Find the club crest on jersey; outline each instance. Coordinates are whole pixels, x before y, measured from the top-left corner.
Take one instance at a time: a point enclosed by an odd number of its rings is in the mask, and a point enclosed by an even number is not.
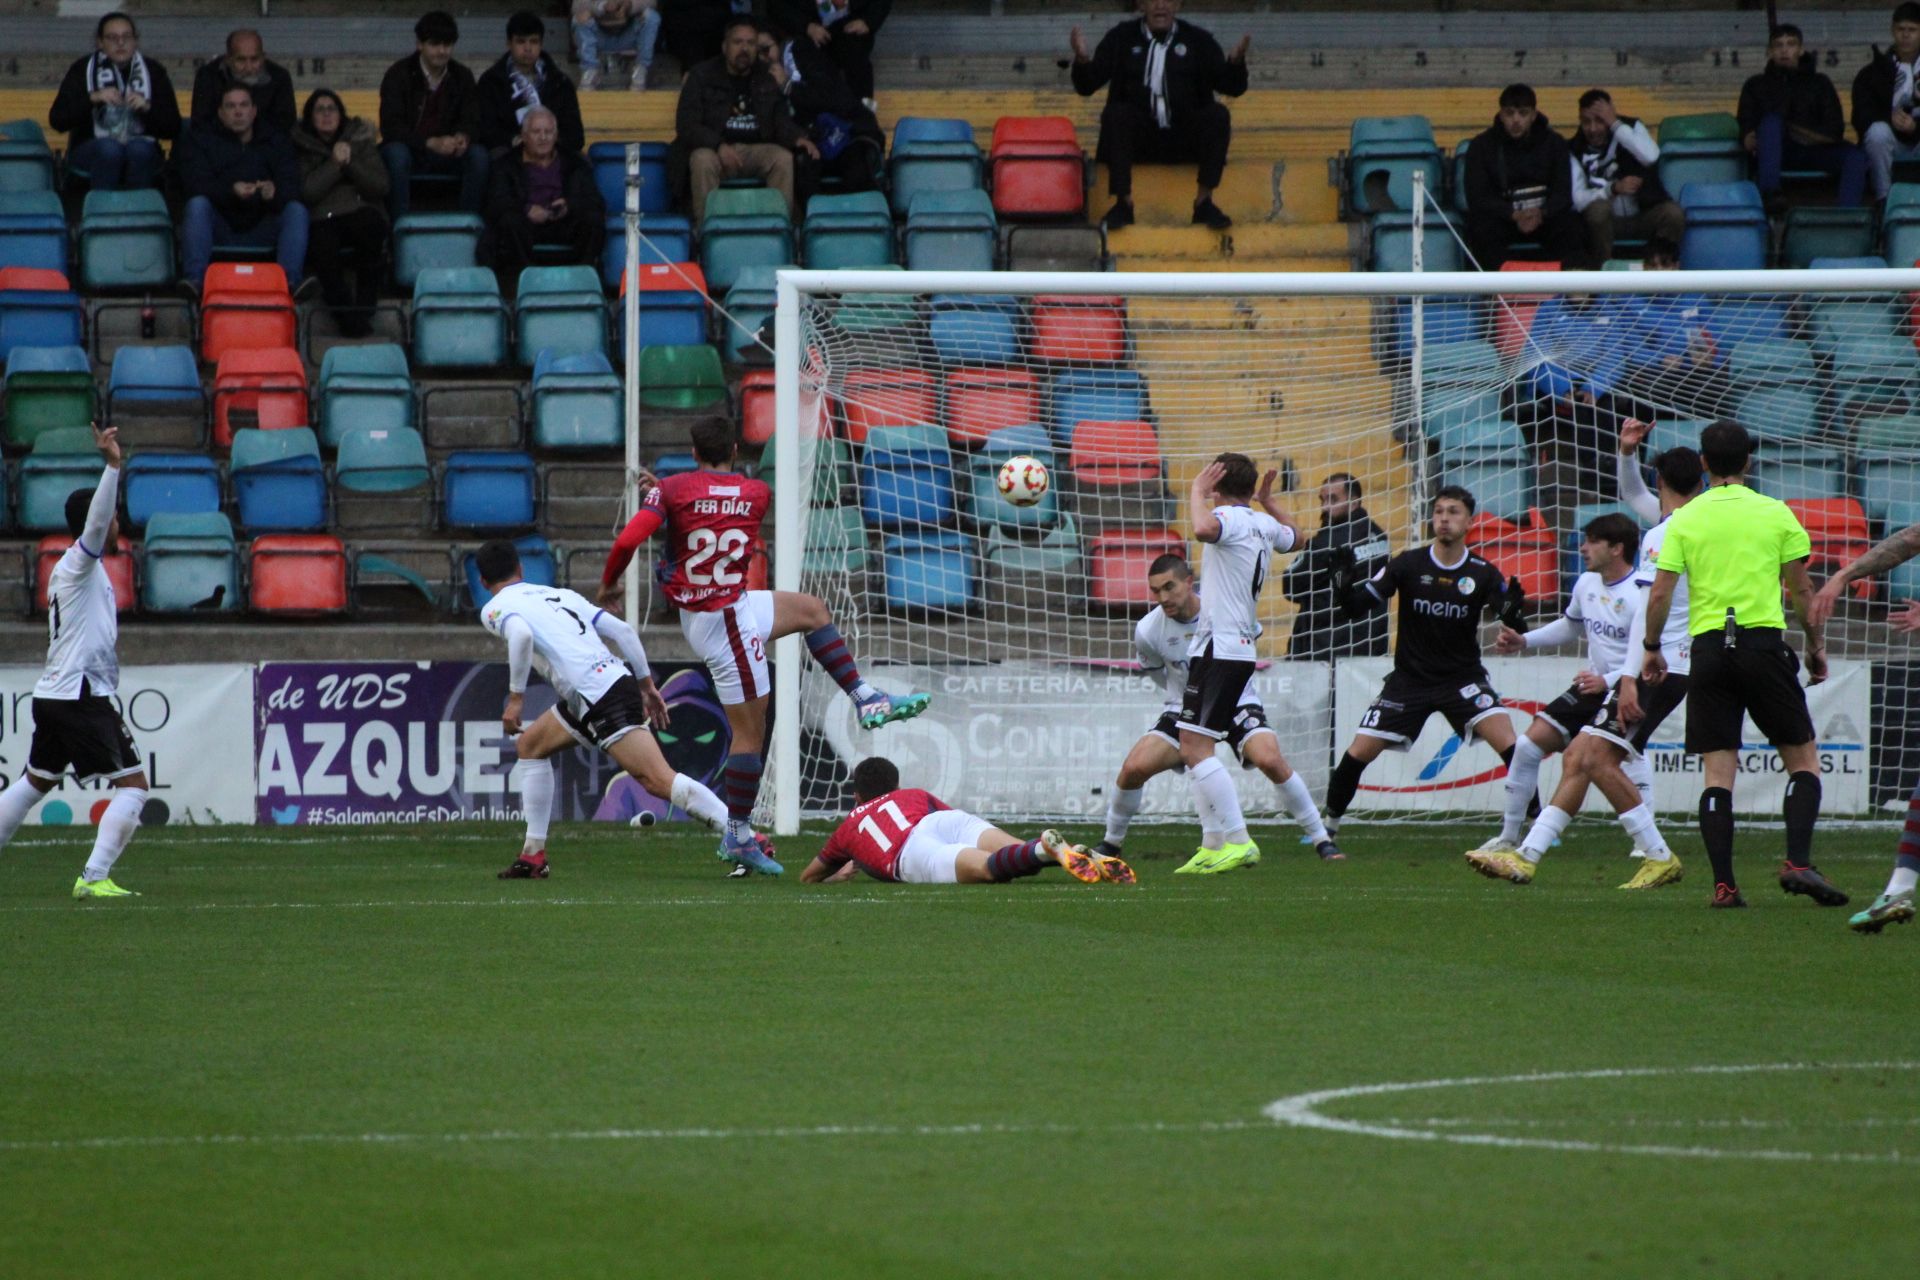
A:
[[[1476,588],[1476,582],[1473,578],[1467,577],[1460,578],[1457,584],[1459,592],[1463,595],[1472,595]]]
[[[1493,704],[1493,698],[1489,695],[1483,693],[1475,698],[1473,704],[1477,710],[1485,710],[1490,708]]]

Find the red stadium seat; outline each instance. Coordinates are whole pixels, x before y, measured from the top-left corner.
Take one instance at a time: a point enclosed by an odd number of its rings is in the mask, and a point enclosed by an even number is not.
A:
[[[763,447],[772,439],[775,427],[775,373],[770,370],[752,370],[742,376],[740,390],[741,416],[741,435],[743,446]]]
[[[215,362],[229,349],[295,348],[297,344],[297,317],[284,274],[276,263],[217,262],[210,265],[203,283],[201,307],[201,354],[204,361]]]
[[[0,290],[17,290],[67,292],[72,288],[66,275],[55,269],[15,267],[0,268]]]
[[[932,380],[925,372],[909,369],[855,370],[847,375],[839,408],[846,427],[847,438],[856,445],[864,444],[868,431],[874,427],[933,424],[937,422],[936,392]]]
[[[949,375],[946,383],[945,424],[950,442],[961,448],[984,442],[993,431],[1038,422],[1039,392],[1033,373],[1016,369],[962,368]]]
[[[1469,528],[1467,547],[1494,565],[1507,578],[1519,578],[1528,600],[1558,602],[1561,596],[1560,573],[1560,554],[1555,534],[1536,508],[1529,510],[1526,526],[1521,526],[1489,513],[1477,513]]]
[[[1187,544],[1180,534],[1169,527],[1155,530],[1119,530],[1095,535],[1088,541],[1089,601],[1097,607],[1126,608],[1153,602],[1147,583],[1148,568],[1162,554],[1188,555]]]
[[[1128,348],[1124,301],[1119,297],[1037,296],[1030,307],[1031,355],[1038,360],[1084,363],[1117,363],[1127,358]]]
[[[316,534],[274,534],[255,538],[250,551],[250,607],[256,612],[312,616],[343,613],[348,609],[347,559],[343,543],[333,536]]]
[[[47,592],[51,574],[65,551],[73,545],[74,539],[66,535],[52,535],[41,539],[36,547],[35,560],[35,587],[34,608],[44,612],[48,607]],[[124,613],[134,608],[137,602],[135,591],[135,570],[133,556],[124,548],[105,557],[103,561],[115,594],[117,611]]]
[[[1004,117],[996,122],[988,159],[990,184],[995,212],[1006,217],[1079,218],[1085,214],[1086,162],[1071,120],[1064,117]]]
[[[1496,350],[1503,360],[1513,358],[1525,344],[1537,308],[1546,295],[1504,295],[1504,304],[1495,302],[1493,341]],[[1558,272],[1561,268],[1558,262],[1530,262],[1517,260],[1505,263],[1500,270],[1504,272]]]
[[[680,263],[672,264],[655,263],[642,265],[639,270],[639,291],[643,294],[651,292],[696,292],[710,297],[702,267],[696,263]],[[625,297],[627,277],[623,271],[620,279],[619,296]]]
[[[1107,488],[1158,482],[1162,473],[1162,461],[1156,433],[1152,425],[1144,421],[1116,422],[1086,421],[1076,424],[1070,443],[1069,466],[1075,480],[1082,488]]]
[[[1812,545],[1810,568],[1816,578],[1831,575],[1871,548],[1872,540],[1869,520],[1859,500],[1845,498],[1789,500],[1786,504],[1807,531]],[[1851,584],[1850,591],[1856,599],[1869,599],[1873,591],[1872,580],[1861,580]]]
[[[223,353],[217,365],[213,391],[213,443],[220,448],[230,447],[234,431],[254,425],[265,430],[309,426],[308,390],[305,366],[299,354],[291,348],[261,349],[234,348]]]

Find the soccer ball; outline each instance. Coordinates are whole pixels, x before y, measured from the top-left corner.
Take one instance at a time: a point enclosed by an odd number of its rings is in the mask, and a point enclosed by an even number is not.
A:
[[[1028,507],[1037,504],[1046,494],[1050,486],[1050,476],[1046,466],[1033,457],[1023,455],[1008,459],[999,470],[996,482],[1000,494],[1011,504],[1017,507]]]

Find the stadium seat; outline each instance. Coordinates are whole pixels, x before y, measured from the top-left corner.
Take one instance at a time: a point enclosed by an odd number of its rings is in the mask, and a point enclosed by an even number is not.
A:
[[[163,287],[176,279],[173,223],[160,191],[148,189],[91,191],[85,197],[79,231],[79,276],[83,288],[90,291]]]
[[[848,581],[868,571],[870,558],[864,522],[857,507],[829,506],[813,510],[808,519],[803,574],[807,579],[826,574]]]
[[[1114,364],[1127,360],[1129,352],[1125,305],[1122,297],[1034,296],[1029,307],[1029,356],[1036,360],[1077,364]]]
[[[1070,517],[1062,517],[1060,523],[1037,537],[1023,537],[995,524],[987,529],[983,547],[984,591],[990,612],[995,606],[1011,611],[1021,618],[1059,614],[1084,598],[1086,586],[1080,536]]]
[[[1840,498],[1845,497],[1848,477],[1844,457],[1837,452],[1814,446],[1777,442],[1777,438],[1763,437],[1750,472],[1751,483],[1757,491],[1783,501]]]
[[[864,444],[871,430],[884,427],[918,426],[937,422],[936,388],[929,374],[917,369],[857,369],[849,372],[842,382],[842,398],[837,406],[844,422],[846,438],[856,446]]]
[[[433,268],[460,268],[474,266],[476,249],[485,226],[478,214],[464,212],[411,212],[397,220],[393,229],[393,261],[394,283],[402,291],[412,291],[422,271]]]
[[[430,523],[432,508],[431,470],[420,433],[405,428],[351,428],[341,432],[334,468],[334,495],[337,522],[344,528],[359,530],[379,528],[421,529]]]
[[[694,257],[694,237],[691,222],[684,216],[667,213],[643,215],[640,229],[641,239],[639,256],[642,266],[687,262]],[[612,214],[608,218],[601,262],[602,281],[607,289],[617,289],[623,277],[626,261],[626,228],[622,215]]]
[[[1439,484],[1444,485],[1462,485],[1476,497],[1479,511],[1517,522],[1534,506],[1535,461],[1529,452],[1509,449],[1489,450],[1466,450],[1441,456],[1439,460]]]
[[[67,273],[69,265],[66,218],[59,196],[51,190],[35,191],[0,191],[0,267],[26,267]]]
[[[1091,605],[1104,609],[1132,611],[1154,602],[1147,584],[1149,566],[1164,553],[1189,558],[1189,550],[1185,539],[1172,528],[1118,530],[1092,535],[1087,542],[1088,599]]]
[[[1058,375],[1049,387],[1047,423],[1057,443],[1067,445],[1077,424],[1085,421],[1130,422],[1145,419],[1147,409],[1145,384],[1137,372],[1123,369],[1069,370]]]
[[[5,439],[12,445],[29,445],[44,431],[66,427],[87,427],[95,418],[95,389],[87,354],[78,346],[49,348],[18,347],[12,352],[5,371]]]
[[[853,475],[853,447],[843,440],[829,437],[816,441],[812,469],[812,490],[809,502],[815,507],[840,505]]]
[[[326,479],[317,439],[312,429],[297,427],[274,431],[244,430],[235,433],[228,463],[239,527],[251,531],[317,531],[326,528],[328,507]]]
[[[910,270],[989,271],[995,269],[997,253],[997,224],[991,198],[981,190],[929,191],[915,197],[902,234],[904,264]]]
[[[1787,504],[1808,534],[1811,542],[1810,568],[1817,582],[1839,571],[1873,546],[1869,518],[1861,502],[1849,497],[1835,497],[1820,499],[1790,499]],[[1871,583],[1864,581],[1853,584],[1852,594],[1858,599],[1871,595]]]
[[[892,610],[934,610],[955,612],[971,610],[979,604],[976,585],[978,569],[973,537],[957,531],[935,530],[895,534],[884,539],[882,553],[886,607]]]
[[[1560,554],[1553,531],[1541,518],[1538,510],[1528,509],[1512,519],[1525,519],[1526,524],[1508,523],[1505,517],[1483,521],[1478,518],[1466,541],[1469,549],[1494,565],[1505,577],[1518,578],[1527,597],[1535,601],[1558,601],[1562,595]],[[1507,526],[1489,537],[1486,530],[1503,524]],[[1492,515],[1482,507],[1479,517]]]
[[[892,211],[897,218],[907,216],[916,197],[926,192],[978,189],[981,185],[982,157],[972,135],[972,127],[966,120],[913,117],[903,117],[896,124],[887,165],[888,186]]]
[[[216,368],[213,393],[213,443],[222,449],[230,446],[235,430],[253,427],[270,430],[309,425],[310,410],[304,363],[297,351],[290,349],[234,349],[224,352]]]
[[[1036,425],[1011,426],[991,433],[970,463],[970,515],[982,527],[1032,531],[1052,527],[1059,519],[1059,484],[1057,478],[1038,503],[1023,508],[1006,501],[997,488],[998,471],[1007,460],[1020,456],[1031,456],[1047,467],[1051,476],[1058,477],[1060,472],[1052,440],[1044,428]]]
[[[142,529],[154,515],[162,513],[195,513],[221,510],[222,486],[218,465],[211,458],[202,455],[145,452],[130,457],[125,464],[121,486],[123,508],[129,528]]]
[[[1408,212],[1414,208],[1413,178],[1416,173],[1424,173],[1426,190],[1437,203],[1443,195],[1444,159],[1425,116],[1410,115],[1397,117],[1364,117],[1354,120],[1343,165],[1340,208],[1343,218],[1391,211]]]
[[[709,302],[704,274],[695,262],[669,264],[655,263],[643,264],[638,274],[640,290],[639,321],[640,346],[673,345],[697,345],[707,341],[707,313]],[[626,282],[623,277],[618,284],[620,301],[616,308],[620,332],[624,335]]]
[[[778,192],[766,187],[742,188],[716,188],[708,198],[700,226],[701,261],[710,290],[724,291],[732,286],[743,269],[752,266],[776,267],[793,262],[793,232],[785,199]]]
[[[282,269],[274,263],[215,262],[209,266],[201,290],[201,360],[216,364],[229,349],[293,349],[297,347],[297,316]]]
[[[1596,519],[1613,514],[1625,515],[1638,529],[1642,523],[1623,502],[1608,502],[1585,503],[1574,507],[1563,527],[1561,576],[1565,591],[1571,591],[1573,583],[1584,570],[1584,563],[1579,550],[1584,538],[1582,531],[1587,524]],[[1655,487],[1653,480],[1648,479],[1650,489]],[[1533,594],[1529,588],[1528,594],[1531,601]]]
[[[1087,162],[1070,118],[1056,117],[1002,117],[995,123],[987,159],[994,211],[1007,218],[1083,218],[1086,210]]]
[[[921,296],[909,293],[874,292],[843,294],[833,317],[843,332],[858,335],[894,334],[907,327],[920,323]],[[873,268],[877,271],[902,268]]]
[[[760,449],[772,439],[776,423],[775,390],[776,376],[772,370],[749,370],[742,376],[740,388],[741,441],[743,448]]]
[[[9,267],[0,270],[0,361],[8,360],[16,347],[84,347],[83,305],[78,295],[71,291],[63,274],[35,268]]]
[[[1074,512],[1083,524],[1162,523],[1171,515],[1164,479],[1164,467],[1154,426],[1144,421],[1081,421],[1074,426],[1067,456],[1073,483],[1070,492]]]
[[[442,521],[448,528],[460,531],[526,529],[535,523],[536,470],[531,458],[522,453],[469,451],[449,454],[442,467]]]
[[[1501,360],[1524,359],[1530,363],[1536,358],[1529,348],[1528,339],[1536,313],[1552,294],[1506,294],[1492,306],[1492,343]],[[1510,260],[1499,269],[1504,273],[1517,274],[1558,272],[1558,264]]]
[[[553,586],[557,580],[556,558],[546,539],[534,534],[514,539],[514,545],[520,556],[522,577],[530,584],[541,586]],[[474,553],[468,552],[462,558],[461,574],[472,608],[479,609],[495,594],[487,590],[480,577]]]
[[[1818,433],[1820,425],[1818,398],[1814,391],[1804,386],[1776,386],[1760,388],[1740,396],[1735,405],[1734,419],[1758,435],[1780,439],[1802,439]]]
[[[1856,457],[1859,496],[1865,513],[1872,521],[1888,523],[1885,532],[1890,534],[1909,521],[1898,518],[1920,507],[1920,460],[1910,445],[1906,448],[1862,450]],[[1910,440],[1920,441],[1920,417],[1906,420]]]
[[[697,410],[724,403],[727,397],[727,387],[719,352],[710,344],[643,347],[640,358],[640,397],[643,407],[672,410]]]
[[[1708,328],[1723,351],[1743,342],[1780,340],[1791,336],[1792,325],[1789,307],[1784,299],[1751,296],[1721,295],[1710,301]]]
[[[725,296],[724,313],[716,316],[716,324],[720,332],[720,345],[726,359],[735,363],[754,362],[763,363],[770,358],[760,344],[759,334],[773,319],[777,304],[777,288],[774,268],[752,267],[743,270]]]
[[[1875,339],[1847,342],[1835,349],[1831,362],[1831,413],[1826,427],[1833,435],[1851,435],[1857,420],[1903,416],[1920,408],[1920,362],[1909,339],[1884,335]]]
[[[1488,304],[1471,297],[1434,296],[1423,299],[1421,306],[1421,326],[1426,351],[1430,353],[1437,346],[1482,342],[1488,334],[1487,318]],[[1396,358],[1407,359],[1411,355],[1413,332],[1413,308],[1410,302],[1395,299],[1392,303],[1392,353]]]
[[[957,515],[953,475],[945,433],[938,426],[876,426],[867,434],[861,474],[861,505],[868,525],[887,530],[951,523]]]
[[[664,479],[670,476],[689,473],[698,469],[698,460],[689,452],[678,452],[658,456],[650,465],[650,469],[656,478]]]
[[[1413,271],[1413,214],[1389,211],[1373,215],[1368,233],[1370,271]],[[1422,270],[1428,272],[1449,272],[1463,269],[1464,263],[1460,243],[1448,222],[1429,209],[1422,226]]]
[[[894,231],[892,215],[885,194],[871,191],[841,195],[817,195],[809,202],[801,233],[801,257],[806,266],[815,270],[856,269],[894,263]]]
[[[1700,115],[1671,116],[1661,121],[1658,132],[1660,152],[1657,168],[1660,185],[1669,192],[1680,192],[1687,184],[1704,183],[1714,184],[1740,182],[1747,178],[1749,159],[1742,142],[1738,121],[1728,113],[1712,113]]]
[[[31,453],[21,460],[18,471],[16,524],[25,532],[64,532],[67,527],[64,511],[67,498],[76,489],[96,487],[105,464],[94,443],[91,427],[76,427],[44,431],[34,441]]]
[[[253,540],[249,552],[249,606],[253,611],[267,614],[314,617],[346,613],[349,607],[348,562],[343,542],[329,534],[266,534]]]
[[[591,267],[577,266],[529,266],[519,276],[515,305],[515,348],[521,365],[531,366],[539,354],[548,350],[557,355],[603,353],[607,350],[608,320],[606,301],[597,275]]]
[[[315,385],[316,417],[321,440],[329,447],[337,446],[339,433],[349,426],[393,428],[416,426],[413,387],[405,350],[395,343],[333,346],[325,353]]]
[[[1020,305],[1011,295],[936,295],[931,299],[929,335],[935,354],[944,365],[1012,364],[1019,360],[1021,352],[1018,332]]]
[[[1444,455],[1468,450],[1489,450],[1504,451],[1523,450],[1525,446],[1524,436],[1519,426],[1509,418],[1497,415],[1486,418],[1473,418],[1456,414],[1426,417],[1429,445]]]
[[[1095,226],[1031,223],[1009,226],[1006,232],[1005,256],[1007,268],[1014,271],[1098,272],[1108,270],[1111,264],[1103,228]]]
[[[1865,453],[1880,452],[1920,452],[1920,415],[1909,414],[1882,418],[1864,418],[1856,422],[1854,430],[1854,446]]]
[[[957,448],[967,448],[988,441],[992,435],[1006,429],[1039,422],[1039,393],[1033,373],[1023,369],[959,368],[947,375],[944,398],[944,421],[950,442]]]
[[[1805,269],[1819,259],[1856,258],[1873,253],[1876,247],[1876,230],[1872,208],[1866,207],[1816,207],[1802,206],[1788,210],[1779,266],[1791,269]]]
[[[620,446],[625,440],[623,387],[606,356],[599,353],[562,356],[543,351],[536,361],[531,385],[532,407],[532,443],[539,449],[606,449]]]
[[[1503,384],[1454,385],[1423,380],[1421,425],[1424,437],[1430,445],[1443,451],[1469,444],[1491,430],[1498,434],[1502,431],[1489,425],[1509,419],[1503,404]]]
[[[1906,265],[1920,259],[1920,198],[1911,198],[1908,203],[1897,206],[1893,203],[1894,196],[1891,192],[1883,217],[1883,256],[1891,263]],[[1902,185],[1906,185],[1920,197],[1920,185],[1914,184],[1900,184],[1895,187],[1896,193]]]
[[[1690,182],[1679,189],[1679,200],[1687,219],[1680,249],[1680,264],[1683,269],[1764,270],[1771,245],[1771,231],[1757,188],[1747,181],[1718,183]]]
[[[1734,345],[1728,358],[1728,374],[1731,386],[1748,390],[1781,385],[1814,386],[1818,379],[1812,346],[1805,342],[1781,339],[1768,341],[1744,341]]]
[[[54,156],[37,121],[29,119],[19,119],[0,124],[0,192],[51,191],[54,187]]]
[[[1711,420],[1687,419],[1663,419],[1654,422],[1645,443],[1648,457],[1653,457],[1675,447],[1698,449],[1702,431],[1711,424]]]
[[[488,269],[472,266],[456,268],[427,268],[417,278],[413,295],[412,364],[427,367],[496,367],[507,363],[507,311],[494,274]]]
[[[73,537],[63,532],[42,537],[34,548],[34,610],[44,613],[49,607],[48,590],[52,573],[62,556],[76,542]],[[101,562],[114,593],[117,613],[124,613],[137,607],[135,558],[123,547],[103,557]]]
[[[206,437],[207,397],[199,381],[198,365],[189,346],[174,346],[121,346],[114,354],[108,381],[105,410],[108,423],[121,429],[123,443],[132,443],[135,433],[145,442],[152,424],[161,421],[184,424],[165,443],[186,447],[202,447]]]
[[[227,517],[219,512],[159,513],[146,525],[140,595],[143,608],[149,612],[234,611],[240,607],[239,565],[234,534]]]
[[[610,215],[621,216],[626,208],[627,142],[597,142],[589,145],[587,155],[606,209]],[[672,196],[668,176],[669,144],[658,142],[639,142],[639,211],[643,214],[665,213],[670,209]]]

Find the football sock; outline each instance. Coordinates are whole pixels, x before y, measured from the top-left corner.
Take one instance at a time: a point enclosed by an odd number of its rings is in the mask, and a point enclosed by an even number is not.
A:
[[[0,795],[0,848],[9,842],[34,805],[41,797],[43,793],[33,786],[23,771]]]
[[[671,804],[679,808],[712,830],[719,831],[728,827],[728,809],[715,793],[698,781],[684,774],[675,774],[668,798]]]
[[[1560,836],[1572,820],[1572,814],[1553,805],[1547,805],[1541,812],[1526,836],[1520,848],[1521,855],[1530,863],[1536,863]]]
[[[1786,861],[1790,866],[1803,867],[1811,866],[1811,844],[1822,795],[1822,786],[1818,775],[1808,771],[1798,771],[1789,776],[1782,810],[1786,827]]]
[[[84,869],[83,878],[90,883],[106,879],[140,824],[140,814],[150,794],[147,789],[133,787],[116,787],[114,796],[100,818],[95,845]]]
[[[759,789],[764,766],[763,757],[756,753],[735,753],[726,758],[723,773],[723,790],[730,827],[749,822]]]
[[[1652,810],[1644,803],[1618,816],[1621,824],[1650,861],[1662,862],[1670,860],[1672,856],[1671,850],[1658,830]]]
[[[1714,787],[1703,790],[1699,804],[1699,825],[1717,884],[1735,886],[1732,860],[1734,836],[1734,819],[1731,806],[1732,794],[1729,789]]]
[[[837,626],[830,623],[805,635],[805,641],[812,656],[841,689],[857,699],[865,695],[861,691],[870,689],[862,679],[849,650]]]
[[[1920,857],[1902,854],[1896,859],[1896,867],[1885,890],[1888,895],[1896,895],[1913,893],[1920,882]]]
[[[1047,863],[1042,859],[1039,840],[1032,840],[1008,846],[988,855],[987,872],[995,882],[1005,883],[1014,879],[1037,874]]]
[[[554,772],[549,759],[521,759],[515,767],[526,825],[525,850],[530,853],[543,850],[548,836],[554,797]]]
[[[1212,807],[1221,835],[1227,843],[1246,843],[1249,837],[1233,779],[1217,757],[1210,757],[1196,768],[1188,770],[1193,791]]]
[[[1896,852],[1896,866],[1885,892],[1891,895],[1912,892],[1920,875],[1920,785],[1917,785],[1910,802],[1905,825]],[[7,830],[0,826],[0,842],[4,841]],[[0,797],[0,811],[4,811],[6,797]]]
[[[1328,817],[1337,820],[1345,814],[1357,791],[1360,779],[1366,765],[1348,752],[1342,758],[1333,772],[1329,785],[1324,813]]]
[[[1654,801],[1654,790],[1653,769],[1650,757],[1643,753],[1636,756],[1630,755],[1620,766],[1622,772],[1640,793],[1642,805],[1650,809]]]
[[[1545,754],[1530,737],[1522,736],[1506,756],[1507,770],[1501,838],[1509,843],[1517,841],[1521,836],[1528,808],[1537,798],[1538,777]]]
[[[1300,825],[1308,839],[1317,844],[1330,839],[1319,811],[1302,776],[1296,771],[1280,787],[1282,797],[1289,811]]]
[[[1124,843],[1133,817],[1139,812],[1143,797],[1143,789],[1125,789],[1116,786],[1110,794],[1106,820],[1105,841],[1117,847]]]

